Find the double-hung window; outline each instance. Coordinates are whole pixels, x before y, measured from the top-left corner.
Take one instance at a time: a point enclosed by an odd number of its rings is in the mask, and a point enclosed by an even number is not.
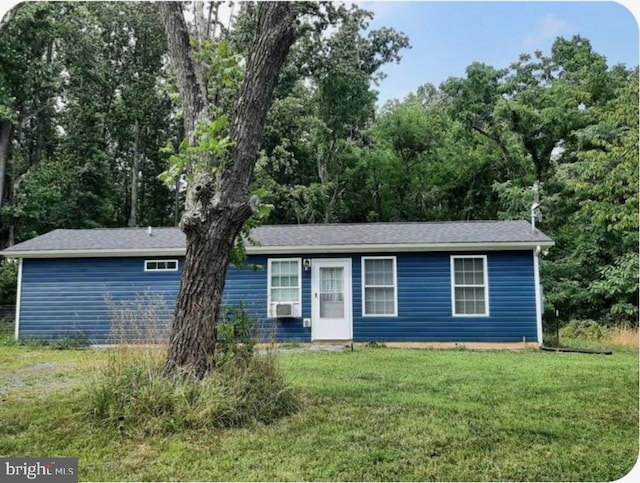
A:
[[[301,303],[301,260],[297,258],[289,259],[269,259],[268,266],[268,302],[270,306],[273,303]]]
[[[487,259],[486,255],[470,255],[466,256],[451,256],[452,309],[453,316],[489,316],[488,297]]]
[[[362,257],[363,316],[397,316],[397,286],[396,257]]]

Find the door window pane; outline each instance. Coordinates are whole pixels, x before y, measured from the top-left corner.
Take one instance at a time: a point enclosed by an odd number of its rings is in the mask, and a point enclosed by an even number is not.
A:
[[[344,318],[344,271],[343,267],[319,267],[319,284],[320,286],[319,297],[320,318]]]

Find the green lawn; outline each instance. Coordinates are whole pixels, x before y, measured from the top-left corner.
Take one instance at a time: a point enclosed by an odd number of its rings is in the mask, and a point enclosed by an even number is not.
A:
[[[273,425],[211,432],[202,431],[134,440],[91,422],[81,389],[105,359],[104,352],[55,350],[0,346],[0,456],[80,456],[80,480],[100,481],[237,480],[450,481],[505,480],[602,481],[619,479],[631,469],[638,457],[638,350],[616,350],[613,356],[532,352],[527,353],[356,348],[355,352],[280,354],[281,364],[292,385],[300,390],[304,402],[302,411]]]

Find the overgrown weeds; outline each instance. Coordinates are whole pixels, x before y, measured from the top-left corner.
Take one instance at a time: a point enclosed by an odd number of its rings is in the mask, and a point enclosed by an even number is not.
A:
[[[560,333],[561,339],[583,339],[598,342],[602,341],[607,332],[607,328],[599,324],[593,320],[573,320],[560,329]]]
[[[167,340],[172,309],[162,296],[154,293],[143,293],[130,300],[117,301],[109,294],[104,298],[110,312],[111,326],[109,337],[109,342],[113,344],[135,344],[160,343]]]
[[[12,329],[11,332],[5,331],[0,332],[0,347],[17,347],[38,348],[56,350],[81,350],[90,348],[90,342],[84,334],[71,334],[50,339],[21,338],[16,340]]]
[[[632,323],[620,323],[612,327],[600,324],[592,320],[573,320],[559,330],[560,340],[560,345],[564,346],[567,345],[573,346],[580,345],[588,346],[592,345],[603,346],[610,346],[622,348],[631,348],[638,349],[640,341],[637,326]],[[556,345],[555,334],[552,337],[552,343]]]
[[[629,323],[621,323],[612,329],[610,336],[610,339],[614,345],[623,347],[638,348],[640,343],[638,328]]]
[[[88,392],[91,415],[96,422],[117,428],[122,434],[134,437],[139,436],[165,435],[190,430],[205,430],[271,423],[298,410],[299,404],[295,392],[287,383],[279,367],[275,354],[258,354],[255,350],[255,323],[240,309],[227,310],[218,327],[219,339],[216,370],[200,380],[187,373],[167,375],[163,372],[166,347],[160,344],[139,346],[122,344],[109,353],[108,360],[98,379]],[[135,322],[128,320],[127,327]]]
[[[286,383],[274,355],[254,355],[249,358],[237,358],[218,367],[216,371],[201,380],[186,375],[170,376],[163,375],[164,351],[160,348],[131,348],[123,347],[113,351],[97,382],[90,390],[91,412],[97,421],[117,427],[121,432],[132,435],[146,435],[169,434],[185,430],[222,428],[240,426],[256,423],[271,423],[298,410],[298,401],[293,391]]]

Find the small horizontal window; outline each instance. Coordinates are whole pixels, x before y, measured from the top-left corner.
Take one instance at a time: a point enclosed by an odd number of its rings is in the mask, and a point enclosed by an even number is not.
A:
[[[178,271],[178,260],[145,260],[145,271]]]

